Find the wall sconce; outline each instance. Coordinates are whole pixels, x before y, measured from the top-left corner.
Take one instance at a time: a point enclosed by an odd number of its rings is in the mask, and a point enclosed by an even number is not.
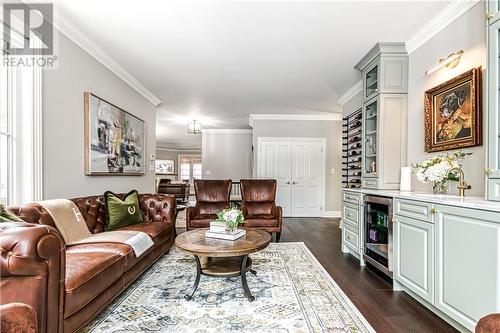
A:
[[[438,64],[425,72],[426,75],[428,75],[442,68],[442,67],[453,68],[457,66],[459,64],[461,56],[464,52],[463,50],[462,50],[457,51],[457,52],[449,54],[447,58],[445,59],[440,59]]]
[[[201,124],[199,121],[195,120],[192,120],[188,122],[188,128],[187,130],[188,134],[201,134],[202,132]]]

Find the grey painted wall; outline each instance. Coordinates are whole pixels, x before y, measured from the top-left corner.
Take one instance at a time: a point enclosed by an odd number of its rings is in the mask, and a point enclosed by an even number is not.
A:
[[[325,207],[325,211],[340,211],[340,207],[341,201],[340,197],[341,193],[341,121],[324,121],[270,120],[254,120],[253,131],[253,137],[254,153],[257,149],[257,141],[259,137],[302,137],[327,138],[326,146]],[[334,169],[334,174],[330,173],[331,169]]]
[[[481,2],[433,37],[409,56],[409,74],[408,141],[408,163],[422,162],[434,154],[425,154],[424,145],[424,92],[429,89],[472,68],[480,66],[485,67],[485,49],[486,45],[485,26],[485,2]],[[464,165],[464,169],[467,180],[472,186],[471,195],[484,195],[485,150],[482,146],[465,150],[473,152]],[[425,71],[438,63],[439,59],[461,49],[465,52],[459,65],[452,69],[442,69],[429,75],[425,75]],[[431,185],[422,184],[413,178],[413,189],[431,191]],[[483,84],[483,91],[487,88]]]
[[[251,178],[252,174],[252,158],[251,154],[252,142],[252,133],[213,133],[205,130],[202,135],[202,153],[203,179],[231,179],[235,181],[246,178]]]
[[[63,35],[59,33],[59,68],[55,70],[44,70],[43,75],[43,180],[44,184],[43,195],[45,199],[60,198],[67,198],[98,194],[102,194],[107,190],[118,192],[123,192],[135,189],[142,193],[154,191],[155,178],[154,171],[149,171],[149,155],[155,152],[155,106],[72,42]],[[144,120],[146,124],[146,176],[85,176],[84,171],[84,108],[83,95],[85,91],[90,91]]]

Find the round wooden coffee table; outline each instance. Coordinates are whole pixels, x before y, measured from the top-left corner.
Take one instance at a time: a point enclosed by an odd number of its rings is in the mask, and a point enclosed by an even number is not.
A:
[[[246,276],[247,271],[256,274],[252,267],[252,261],[249,254],[259,251],[267,247],[271,240],[271,235],[265,231],[257,230],[247,230],[246,235],[239,239],[232,241],[204,237],[206,229],[198,229],[183,233],[176,238],[175,243],[180,250],[194,256],[197,267],[197,273],[194,285],[192,291],[185,296],[186,300],[191,300],[198,287],[201,275],[213,277],[231,277],[240,276],[245,296],[251,301],[255,299],[248,286]]]

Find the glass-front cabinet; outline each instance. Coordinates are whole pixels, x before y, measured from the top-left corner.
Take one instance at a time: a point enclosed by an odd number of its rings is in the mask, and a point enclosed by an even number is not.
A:
[[[378,62],[376,62],[364,72],[363,77],[364,75],[364,99],[368,99],[378,93],[379,73],[379,69]]]
[[[500,99],[500,68],[499,64],[500,56],[500,20],[495,22],[488,27],[488,74],[488,123],[487,121],[488,131],[487,153],[488,155],[486,168],[487,182],[487,200],[500,201],[500,117],[499,113]]]
[[[363,138],[364,144],[363,155],[364,159],[363,176],[366,177],[377,177],[377,132],[378,126],[377,122],[378,118],[378,98],[376,98],[366,104],[364,108],[364,125]]]
[[[494,23],[500,19],[500,0],[487,0],[487,15],[489,25]]]

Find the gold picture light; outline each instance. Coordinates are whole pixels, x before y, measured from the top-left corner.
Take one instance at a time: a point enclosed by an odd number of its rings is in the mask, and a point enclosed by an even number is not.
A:
[[[450,54],[444,59],[440,59],[438,64],[433,67],[425,72],[426,75],[428,75],[442,68],[442,67],[453,68],[457,66],[459,64],[461,56],[464,52],[463,50],[459,50],[459,51]]]

